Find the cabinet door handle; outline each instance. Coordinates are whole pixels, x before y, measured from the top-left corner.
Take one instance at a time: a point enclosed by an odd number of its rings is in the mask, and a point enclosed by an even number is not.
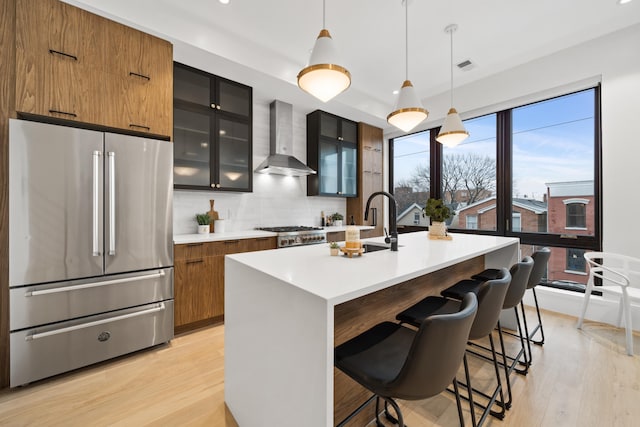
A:
[[[56,54],[73,59],[74,61],[78,61],[78,60],[77,56],[76,56],[59,51],[53,50],[54,49],[49,49],[49,53],[52,54]]]
[[[202,243],[190,243],[186,245],[189,247],[201,246],[204,244]]]
[[[215,103],[211,103],[210,105],[212,109],[216,109],[216,104]]]
[[[227,240],[223,242],[226,244],[234,244],[239,243],[239,240]]]
[[[135,128],[139,128],[144,129],[148,131],[150,131],[150,127],[142,125],[134,124],[129,124],[129,127]]]
[[[68,112],[66,112],[58,110],[54,110],[50,109],[49,112],[49,113],[56,114],[61,114],[70,116],[75,118],[76,116],[77,118],[77,114]]]
[[[202,263],[205,261],[202,259],[199,259],[195,260],[190,260],[186,261],[186,264],[191,264]]]
[[[134,76],[142,78],[147,80],[148,81],[152,80],[151,79],[150,77],[145,75],[133,72],[129,72],[130,77],[131,76]]]
[[[375,227],[377,226],[377,208],[371,208],[372,216],[372,223],[371,225]]]

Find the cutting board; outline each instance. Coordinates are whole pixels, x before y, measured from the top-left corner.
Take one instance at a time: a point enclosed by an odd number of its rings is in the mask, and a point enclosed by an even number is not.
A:
[[[214,210],[214,200],[210,200],[210,210],[208,213],[209,216],[211,221],[210,224],[210,231],[212,234],[215,230],[214,229],[214,222],[219,219],[219,214],[218,212]]]

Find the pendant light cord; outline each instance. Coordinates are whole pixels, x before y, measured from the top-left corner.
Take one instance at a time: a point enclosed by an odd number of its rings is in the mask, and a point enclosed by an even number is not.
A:
[[[326,29],[326,23],[325,25],[326,15],[326,0],[323,0],[323,23],[322,28],[325,29]]]
[[[452,28],[450,31],[450,80],[451,84],[450,97],[451,105],[450,103],[450,108],[453,108],[453,34],[454,30]]]
[[[404,0],[405,2],[405,49],[406,47],[405,56],[405,80],[408,80],[409,71],[408,48],[408,4],[409,0]]]

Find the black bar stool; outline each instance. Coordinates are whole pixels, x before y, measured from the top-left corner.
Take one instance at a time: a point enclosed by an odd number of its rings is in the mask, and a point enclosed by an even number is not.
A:
[[[497,279],[484,282],[477,288],[478,310],[467,339],[474,341],[485,337],[489,338],[497,384],[491,395],[486,394],[473,388],[472,389],[466,354],[463,359],[472,419],[473,425],[478,426],[482,425],[489,414],[499,419],[503,419],[505,415],[505,404],[497,358],[492,333],[497,324],[511,279],[511,275],[507,269],[501,269],[502,277]],[[401,322],[410,324],[414,326],[420,325],[425,318],[433,315],[455,311],[460,302],[455,300],[438,297],[427,297],[397,315],[396,319]],[[473,392],[485,396],[488,400],[486,406],[474,401]],[[482,408],[483,412],[480,419],[476,424],[475,409],[476,405]],[[501,409],[497,412],[492,410],[493,404],[497,404]]]
[[[458,409],[460,424],[464,426],[457,381],[455,377],[464,355],[468,336],[479,305],[474,294],[465,295],[456,312],[425,317],[418,325],[418,331],[396,323],[384,322],[379,324],[335,348],[334,359],[335,366],[375,395],[337,426],[343,426],[375,397],[376,401],[376,421],[378,426],[382,426],[379,417],[378,402],[381,397],[385,402],[385,413],[387,403],[394,408],[399,426],[403,427],[404,423],[401,411],[394,399],[420,400],[437,395],[447,388],[448,383],[453,383]]]
[[[524,318],[525,313],[521,303],[527,287],[534,262],[531,257],[525,257],[522,261],[515,264],[511,267],[510,272],[512,279],[506,294],[502,308],[504,310],[513,309],[515,314],[518,335],[515,335],[519,338],[521,347],[515,357],[508,356],[505,349],[503,332],[500,321],[497,322],[504,368],[507,384],[508,397],[505,408],[510,409],[512,402],[512,395],[510,379],[510,375],[515,371],[525,376],[528,371],[530,363],[530,356],[527,355],[527,347],[524,342],[527,341],[528,333],[525,322],[524,332],[521,325],[518,310],[518,305],[521,305],[522,314]],[[479,275],[473,275],[474,280],[464,280],[449,288],[444,290],[441,294],[447,298],[460,299],[463,297],[462,291],[471,291],[473,292],[481,286],[483,277]],[[516,366],[520,363],[525,367],[517,370]],[[500,270],[495,270],[498,273],[491,276],[493,277],[500,273]],[[474,343],[474,344],[487,350],[487,348]],[[475,289],[471,284],[475,282]],[[508,358],[512,363],[507,363]],[[476,354],[482,357],[486,357],[480,354]],[[521,358],[525,361],[520,362]]]

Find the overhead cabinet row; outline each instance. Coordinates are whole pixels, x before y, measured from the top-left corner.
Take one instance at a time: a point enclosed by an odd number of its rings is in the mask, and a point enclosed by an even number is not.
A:
[[[172,132],[172,107],[173,86],[172,45],[166,41],[56,0],[16,0],[16,112],[24,113],[170,137]]]

